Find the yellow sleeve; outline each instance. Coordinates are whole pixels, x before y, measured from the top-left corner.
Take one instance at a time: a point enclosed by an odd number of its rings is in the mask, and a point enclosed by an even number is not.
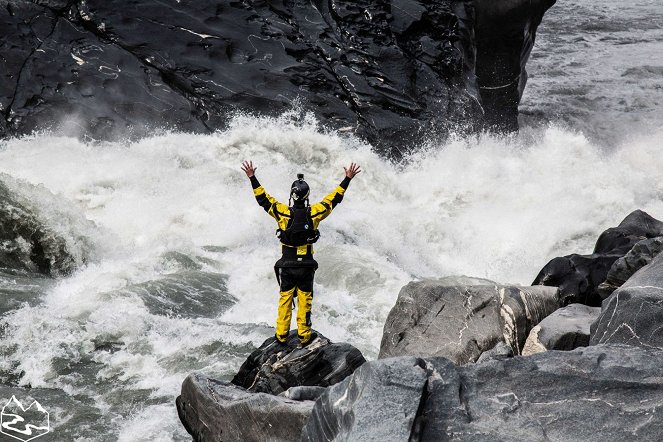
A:
[[[271,216],[276,220],[280,228],[284,230],[287,226],[288,221],[290,218],[290,208],[286,205],[279,202],[273,197],[266,192],[262,186],[253,189],[254,195],[259,205]]]
[[[315,229],[321,221],[331,214],[333,210],[342,200],[346,189],[339,185],[331,193],[324,197],[322,201],[311,206],[311,215],[314,225]]]

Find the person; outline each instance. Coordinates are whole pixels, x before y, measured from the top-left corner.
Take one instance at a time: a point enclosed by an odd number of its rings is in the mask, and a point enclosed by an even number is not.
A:
[[[319,237],[318,227],[321,221],[328,217],[336,206],[341,202],[351,180],[361,171],[360,166],[353,162],[345,169],[345,177],[335,189],[318,203],[309,206],[310,189],[301,173],[291,185],[289,205],[282,204],[266,192],[259,182],[255,175],[256,168],[251,161],[243,161],[242,169],[250,180],[257,203],[271,216],[275,219],[278,225],[277,235],[281,241],[282,256],[275,264],[276,277],[280,287],[280,295],[275,335],[278,342],[285,343],[290,330],[293,302],[296,294],[297,304],[297,330],[299,340],[302,346],[306,346],[316,338],[316,334],[311,332],[311,313],[314,275],[318,265],[313,256],[313,244]]]

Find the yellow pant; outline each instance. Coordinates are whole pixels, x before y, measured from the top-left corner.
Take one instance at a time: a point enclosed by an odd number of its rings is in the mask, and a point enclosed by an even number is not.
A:
[[[276,323],[276,336],[279,341],[284,342],[287,338],[290,328],[292,313],[293,296],[297,293],[297,323],[298,337],[301,343],[305,343],[310,339],[311,333],[311,309],[313,296],[312,292],[305,292],[300,290],[294,286],[292,289],[280,292],[280,297],[278,309],[278,315]]]

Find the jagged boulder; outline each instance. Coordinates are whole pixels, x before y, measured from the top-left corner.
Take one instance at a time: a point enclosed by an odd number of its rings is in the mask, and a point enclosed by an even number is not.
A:
[[[315,442],[338,440],[360,440],[364,442],[426,442],[449,441],[477,442],[498,441],[538,442],[544,440],[589,442],[611,440],[629,440],[658,441],[663,431],[663,352],[628,346],[607,346],[601,345],[567,352],[551,351],[527,357],[518,357],[459,367],[444,358],[426,359],[403,357],[368,362],[343,382],[329,388],[315,404],[313,411],[303,430],[302,441]]]
[[[531,330],[521,354],[528,355],[550,350],[562,350],[569,351],[579,347],[589,346],[590,336],[590,326],[598,317],[601,311],[600,307],[591,307],[580,304],[571,304],[554,312],[543,320]]]
[[[602,299],[606,299],[610,295],[623,284],[636,272],[641,268],[651,263],[654,257],[663,251],[663,237],[655,237],[642,240],[635,244],[631,250],[623,257],[614,262],[609,271],[605,281],[599,285],[597,290]]]
[[[251,393],[230,383],[216,380],[195,373],[188,376],[183,383],[181,393],[175,401],[181,422],[196,442],[242,441],[247,442],[294,442],[299,440],[302,428],[309,417],[314,404],[314,401],[298,401],[283,397],[262,393]]]
[[[616,227],[608,229],[599,236],[592,255],[582,255],[574,254],[563,257],[554,258],[542,269],[534,280],[533,285],[543,285],[559,287],[564,304],[580,303],[592,306],[600,306],[602,299],[598,291],[598,285],[605,281],[614,262],[628,253],[638,241],[663,235],[663,222],[659,221],[642,211],[636,210],[630,214]]]
[[[316,386],[325,387],[340,382],[366,361],[360,351],[348,343],[333,343],[318,332],[318,337],[303,349],[299,344],[296,331],[292,330],[289,334],[286,345],[281,345],[273,337],[268,339],[248,357],[232,381],[236,385],[240,386],[251,392],[262,392],[276,395],[296,386]]]
[[[531,329],[540,321],[560,306],[557,288],[501,286],[486,280],[462,277],[448,277],[443,279],[412,282],[402,288],[395,305],[390,312],[385,323],[380,350],[379,358],[408,355],[424,357],[443,356],[458,364],[477,361],[481,354],[492,349],[501,342],[511,346],[513,354],[519,354]]]
[[[15,135],[70,121],[71,126],[96,139],[149,135],[155,126],[200,132],[222,128],[237,111],[267,114],[280,113],[297,105],[315,114],[325,126],[352,131],[397,157],[417,137],[437,129],[442,135],[457,125],[483,127],[483,123],[507,131],[517,127],[517,107],[526,79],[525,66],[542,16],[555,0],[470,1],[364,0],[325,2],[155,2],[143,0],[38,0],[0,1],[0,54],[0,112],[4,120],[0,127]]]
[[[618,343],[653,348],[663,349],[663,254],[659,254],[650,264],[642,268],[637,272],[625,283],[603,302],[601,313],[596,321],[592,324],[590,344]]]

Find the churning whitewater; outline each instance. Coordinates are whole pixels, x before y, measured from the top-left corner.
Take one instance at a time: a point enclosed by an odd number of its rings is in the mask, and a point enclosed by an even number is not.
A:
[[[637,137],[609,152],[591,144],[583,135],[552,126],[509,138],[490,136],[453,140],[442,146],[431,145],[399,166],[382,158],[356,139],[323,130],[314,120],[291,113],[278,118],[236,117],[227,130],[213,135],[166,133],[132,143],[87,144],[74,138],[40,135],[1,142],[0,180],[36,214],[42,224],[63,239],[78,268],[70,275],[56,280],[30,281],[11,287],[19,305],[2,317],[1,372],[4,382],[60,390],[99,422],[98,427],[78,426],[71,437],[96,438],[107,432],[113,440],[188,440],[172,406],[183,379],[193,370],[224,379],[233,375],[249,351],[272,335],[278,292],[272,267],[280,253],[272,222],[255,203],[250,185],[238,165],[250,157],[258,167],[257,175],[268,192],[285,201],[294,174],[303,172],[312,188],[312,201],[324,197],[343,175],[343,164],[356,160],[365,170],[351,185],[345,200],[322,226],[315,256],[320,264],[314,291],[314,327],[333,340],[352,343],[370,359],[377,356],[384,321],[402,286],[413,279],[462,274],[527,285],[550,258],[574,252],[590,252],[597,233],[616,223],[636,207],[663,217],[663,161],[657,153],[662,132]],[[55,395],[51,405],[61,425],[72,415]]]

